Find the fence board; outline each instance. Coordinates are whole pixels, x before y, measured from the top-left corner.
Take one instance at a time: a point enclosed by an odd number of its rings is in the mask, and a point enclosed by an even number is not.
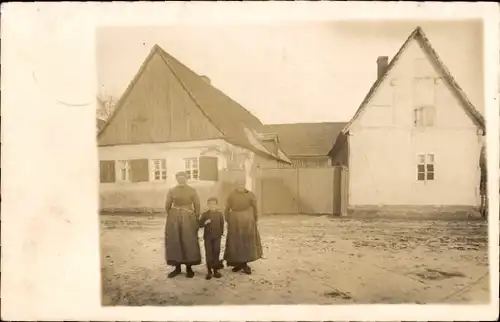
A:
[[[334,211],[334,202],[333,198],[334,190],[334,172],[335,168],[330,167],[328,168],[299,168],[298,171],[299,192],[298,196],[299,201],[299,209],[300,213],[309,214],[332,214]]]
[[[297,197],[298,193],[297,186],[297,169],[267,169],[262,171],[260,176],[261,184],[261,197],[262,213],[267,214],[283,214],[296,213],[300,210],[298,208]]]
[[[257,180],[258,184],[260,208],[262,214],[281,214],[294,213],[317,214],[342,214],[346,205],[346,187],[345,168],[339,167],[324,168],[260,169]]]

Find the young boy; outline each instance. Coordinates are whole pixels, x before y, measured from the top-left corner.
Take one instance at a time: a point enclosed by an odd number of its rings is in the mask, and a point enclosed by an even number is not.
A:
[[[218,270],[223,268],[222,261],[218,258],[220,257],[221,239],[224,229],[224,218],[222,212],[218,208],[218,198],[212,197],[207,200],[208,210],[203,213],[200,217],[200,227],[204,227],[204,243],[206,256],[207,272],[206,279],[209,280],[212,278],[212,273],[215,278],[220,278],[221,276]]]

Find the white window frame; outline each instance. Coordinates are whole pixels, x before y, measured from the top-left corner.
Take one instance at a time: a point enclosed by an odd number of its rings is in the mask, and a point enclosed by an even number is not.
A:
[[[417,181],[426,182],[431,181],[435,181],[435,174],[436,170],[435,165],[435,154],[433,153],[421,153],[417,155]],[[429,171],[428,166],[432,164],[432,171]],[[424,170],[422,171],[418,168],[423,165]],[[420,174],[423,174],[423,179],[420,179]],[[432,174],[431,178],[429,178],[429,174]]]
[[[188,180],[191,180],[198,181],[200,177],[199,161],[199,157],[192,157],[190,158],[185,158],[183,159],[184,163],[184,170],[187,174],[188,176]],[[196,171],[196,177],[193,177],[193,171]]]
[[[116,165],[116,181],[119,182],[130,182],[130,177],[131,171],[130,160],[117,160]]]
[[[166,159],[152,159],[151,162],[151,181],[158,182],[163,182],[167,180],[167,164]],[[158,173],[158,178],[157,176]]]

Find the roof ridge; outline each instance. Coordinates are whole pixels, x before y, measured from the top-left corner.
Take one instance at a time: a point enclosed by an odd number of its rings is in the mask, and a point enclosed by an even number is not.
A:
[[[364,110],[368,102],[372,97],[380,85],[386,78],[388,74],[394,66],[396,62],[399,58],[410,42],[412,40],[416,40],[423,48],[424,52],[434,59],[445,79],[459,97],[460,102],[466,113],[471,117],[473,122],[479,127],[484,130],[484,122],[483,118],[475,108],[453,77],[432,46],[425,34],[421,26],[417,26],[407,38],[391,60],[382,76],[377,78],[359,106],[354,115],[341,132],[344,134],[347,133],[352,124],[360,115]]]
[[[470,113],[474,120],[477,126],[484,129],[484,118],[480,113],[474,106],[463,90],[457,82],[449,70],[439,56],[422,29],[420,29],[418,35],[425,46],[424,50],[430,51],[428,53],[431,57],[435,59],[438,66],[441,71],[447,79],[447,80],[458,95],[460,99],[462,104],[466,109],[466,113]]]
[[[223,139],[238,145],[236,132],[230,135],[214,121],[212,116],[205,109],[185,82],[183,78],[178,75],[178,69],[172,65],[177,65],[186,70],[187,73],[199,78],[201,76],[190,68],[168,53],[162,48],[159,45],[155,44],[154,49],[159,53],[161,57],[182,87],[188,94],[191,99],[202,113],[223,136]],[[233,121],[243,128],[243,135],[248,136],[244,129],[249,130],[261,146],[262,142],[252,133],[262,126],[262,122],[254,115],[240,104],[220,90],[209,83],[202,83],[206,86],[226,100],[230,101],[234,108],[240,109],[240,113],[244,113],[248,116],[252,118],[252,122],[258,122],[258,126],[251,124],[240,117],[239,117]],[[279,160],[283,160],[280,156],[273,153],[264,146],[262,146],[264,150],[259,153],[265,152],[270,156]]]
[[[159,51],[160,56],[172,73],[176,79],[181,85],[184,90],[188,93],[188,95],[197,107],[202,113],[218,131],[220,131],[223,136],[227,136],[223,130],[213,122],[212,118],[208,115],[200,105],[193,94],[179,77],[174,69],[170,64],[168,60],[165,56],[164,54],[167,54],[159,45],[155,44],[154,49],[158,51]]]

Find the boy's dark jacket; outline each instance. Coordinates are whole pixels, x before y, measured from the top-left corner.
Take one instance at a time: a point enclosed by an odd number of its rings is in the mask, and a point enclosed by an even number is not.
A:
[[[200,217],[199,223],[200,227],[204,227],[204,239],[212,239],[219,238],[222,236],[224,229],[224,217],[221,211],[217,210],[208,210],[203,213]],[[210,218],[211,222],[205,226],[204,223]]]

